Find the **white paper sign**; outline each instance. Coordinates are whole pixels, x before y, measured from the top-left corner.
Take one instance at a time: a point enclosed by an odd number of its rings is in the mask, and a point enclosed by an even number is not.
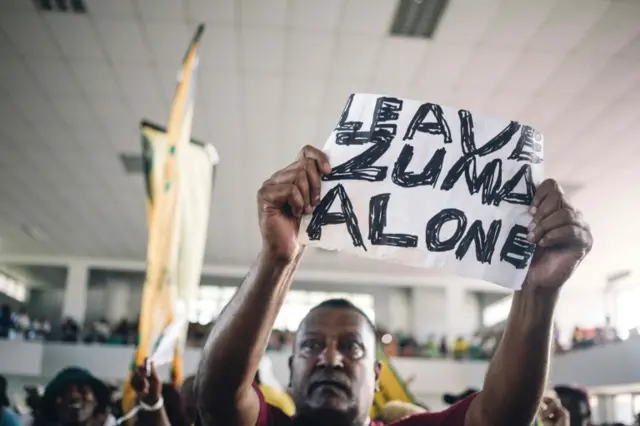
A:
[[[149,360],[154,362],[156,367],[159,367],[172,362],[175,355],[176,346],[185,330],[186,320],[183,318],[176,319],[166,327],[161,336],[156,349],[150,357]]]
[[[468,111],[422,102],[368,94],[355,94],[350,97],[335,129],[324,148],[330,159],[333,172],[323,180],[321,201],[312,214],[302,221],[300,236],[302,244],[437,270],[444,273],[486,280],[513,289],[520,288],[535,248],[525,239],[531,218],[528,211],[536,187],[543,179],[543,136],[530,127],[517,122],[480,116]]]

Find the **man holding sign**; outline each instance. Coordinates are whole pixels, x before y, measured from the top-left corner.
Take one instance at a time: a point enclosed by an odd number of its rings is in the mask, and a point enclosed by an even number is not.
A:
[[[375,426],[368,416],[380,373],[380,364],[376,359],[376,342],[373,326],[355,306],[336,301],[313,308],[299,327],[290,364],[290,389],[296,405],[296,416],[292,419],[267,404],[253,380],[266,346],[269,335],[303,253],[299,232],[304,215],[311,214],[322,201],[321,181],[337,174],[326,154],[313,147],[304,147],[297,160],[265,181],[257,196],[263,246],[256,264],[216,322],[204,348],[196,385],[201,423],[206,426],[287,426],[296,424],[314,426]],[[561,288],[592,246],[591,233],[579,214],[568,201],[556,181],[546,180],[538,188],[527,207],[533,218],[524,237],[537,248],[523,282],[515,295],[504,336],[488,370],[483,390],[442,412],[417,414],[394,424],[401,426],[529,426],[534,420],[545,385],[549,358],[553,314]],[[329,222],[344,227],[334,216]]]

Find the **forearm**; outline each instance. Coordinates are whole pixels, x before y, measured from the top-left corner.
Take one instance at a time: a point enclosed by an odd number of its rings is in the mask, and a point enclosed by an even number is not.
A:
[[[218,318],[204,346],[196,382],[196,390],[200,408],[214,405],[222,407],[225,403],[232,404],[246,392],[251,390],[252,383],[267,344],[268,338],[280,308],[291,283],[293,274],[302,256],[301,250],[291,262],[274,261],[270,256],[263,254],[247,276],[237,292]]]
[[[488,370],[483,390],[477,402],[481,405],[480,416],[483,425],[502,426],[529,426],[534,420],[546,383],[549,362],[554,311],[558,296],[558,290],[541,290],[527,289],[515,293],[505,332]]]

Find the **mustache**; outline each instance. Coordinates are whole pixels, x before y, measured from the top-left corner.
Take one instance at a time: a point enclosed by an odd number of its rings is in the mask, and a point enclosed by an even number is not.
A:
[[[339,372],[333,371],[321,370],[311,376],[309,387],[310,391],[314,390],[317,386],[328,384],[336,386],[350,393],[351,391],[351,386],[349,378],[345,375]]]

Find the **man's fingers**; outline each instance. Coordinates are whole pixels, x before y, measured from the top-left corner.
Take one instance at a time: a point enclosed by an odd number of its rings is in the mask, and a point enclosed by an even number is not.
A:
[[[559,192],[554,192],[547,195],[537,207],[535,208],[532,221],[535,223],[539,223],[547,217],[557,211],[563,208],[568,207],[568,204],[565,199],[563,195]]]
[[[549,195],[558,191],[561,195],[563,192],[558,182],[553,179],[548,179],[544,181],[537,187],[536,192],[532,201],[532,210],[536,210]]]
[[[560,401],[555,398],[549,397],[544,397],[542,406],[541,415],[543,419],[548,420],[552,420],[554,424],[558,424],[557,422],[563,419],[568,418],[568,412],[562,405]]]
[[[314,160],[317,164],[319,170],[324,174],[330,173],[331,169],[330,163],[328,158],[326,154],[320,150],[310,145],[307,145],[303,147],[298,156],[298,159],[309,159]]]
[[[304,198],[297,185],[293,183],[283,183],[285,184],[266,185],[262,187],[258,193],[258,196],[261,203],[261,208],[275,205],[276,206],[282,206],[288,204],[294,216],[300,216],[302,213],[305,205]]]
[[[563,208],[552,213],[540,222],[532,221],[528,228],[529,232],[528,239],[530,242],[535,244],[539,242],[550,230],[564,226],[574,224],[580,226],[578,213],[573,210],[567,208]]]
[[[590,233],[582,227],[574,224],[570,224],[549,231],[539,240],[537,244],[542,247],[565,246],[569,246],[573,245],[583,247],[588,250],[591,246],[590,238]]]
[[[293,214],[298,216],[304,213],[310,213],[313,207],[317,205],[320,201],[321,179],[323,172],[319,170],[317,161],[312,158],[303,157],[285,168],[277,172],[268,180],[264,182],[262,190],[263,194],[269,187],[283,185],[289,185],[293,184],[297,187],[297,191],[290,190],[292,193],[297,192],[301,195],[303,201],[301,209],[298,209],[297,203],[290,205]],[[279,200],[284,202],[286,197],[282,196]],[[297,194],[293,194],[293,198],[297,200]],[[273,203],[279,199],[272,198]]]
[[[149,377],[153,377],[158,376],[157,370],[156,368],[155,361],[150,361],[149,364]]]

